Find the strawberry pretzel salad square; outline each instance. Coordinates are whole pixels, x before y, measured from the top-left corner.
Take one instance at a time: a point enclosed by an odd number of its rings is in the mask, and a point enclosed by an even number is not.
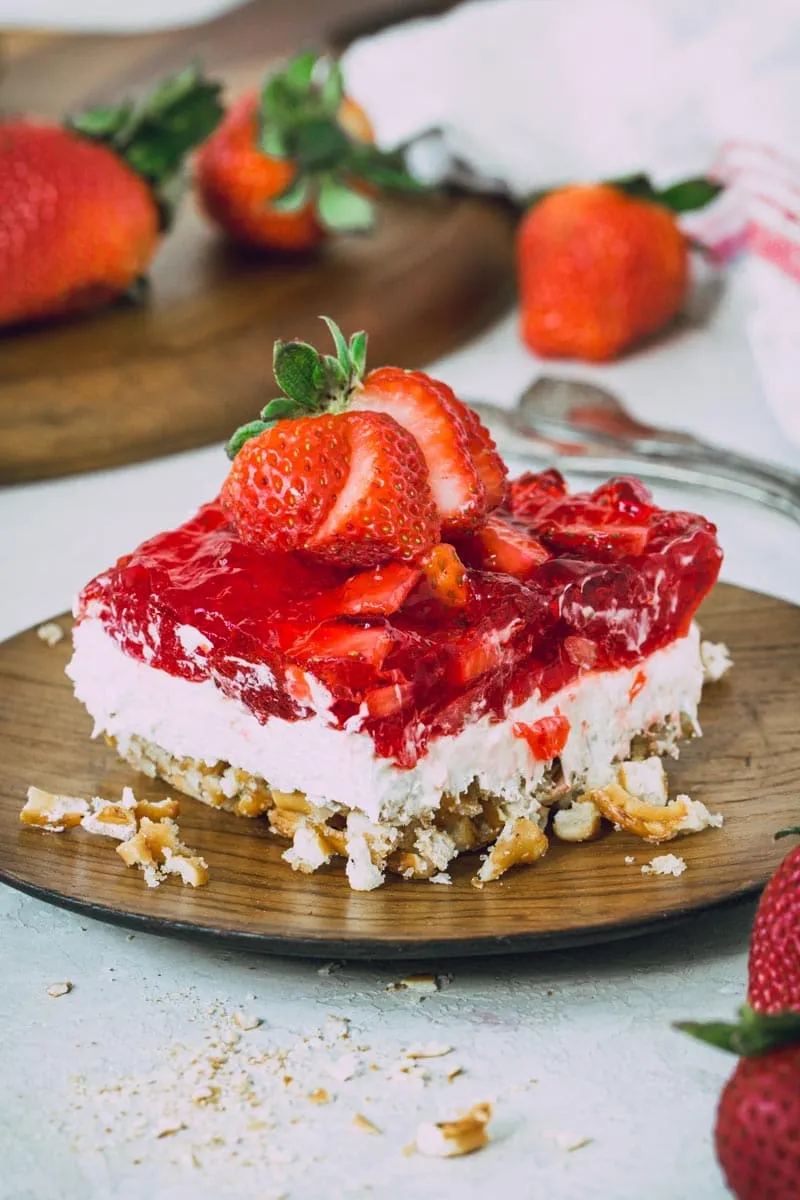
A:
[[[571,494],[558,472],[527,473],[511,481],[486,428],[444,382],[392,366],[366,372],[366,334],[346,338],[330,320],[336,354],[323,356],[305,342],[277,342],[274,355],[279,395],[228,443],[232,466],[222,491],[185,524],[148,540],[85,586],[77,602],[70,677],[96,728],[135,768],[219,809],[267,821],[275,835],[290,842],[282,856],[293,870],[307,874],[342,859],[351,888],[370,891],[390,875],[448,883],[447,869],[458,855],[471,854],[478,887],[546,854],[550,837],[578,843],[614,825],[656,844],[721,822],[686,795],[670,800],[661,755],[676,755],[680,739],[699,735],[697,714],[704,678],[718,675],[723,649],[702,643],[693,615],[717,579],[722,557],[714,526],[697,514],[660,510],[641,481],[617,477],[589,493]]]

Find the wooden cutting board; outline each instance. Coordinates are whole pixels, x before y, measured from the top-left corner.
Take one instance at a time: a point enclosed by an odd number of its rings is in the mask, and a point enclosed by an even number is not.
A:
[[[370,362],[419,366],[455,348],[495,319],[513,299],[513,214],[503,206],[463,196],[421,201],[384,201],[375,235],[334,240],[320,254],[297,260],[249,254],[230,248],[188,202],[153,267],[151,297],[143,307],[121,304],[90,316],[57,325],[0,333],[0,484],[42,478],[136,461],[225,439],[237,424],[254,416],[271,394],[271,346],[276,337],[324,338],[318,314],[329,313],[347,332],[366,327],[370,334]],[[331,38],[331,6],[324,0],[298,0],[289,7],[276,0],[259,0],[200,29],[129,37],[10,36],[3,42],[4,68],[0,76],[0,112],[23,109],[53,114],[93,103],[146,84],[199,52],[234,92],[258,80],[270,58],[301,46]],[[345,0],[335,6],[335,19],[364,17],[366,0]],[[390,15],[404,16],[412,7],[395,0]]]
[[[310,877],[293,873],[280,857],[286,846],[270,835],[264,820],[245,820],[181,797],[180,829],[185,842],[205,856],[211,871],[209,884],[195,891],[172,880],[148,890],[138,872],[123,865],[110,842],[79,830],[57,835],[20,825],[19,814],[29,784],[74,795],[116,798],[127,784],[143,799],[177,794],[122,763],[105,743],[91,741],[91,720],[74,697],[64,669],[71,650],[67,639],[49,648],[30,630],[0,646],[0,879],[32,895],[101,919],[164,934],[208,938],[248,949],[326,957],[377,958],[505,953],[608,940],[639,933],[657,934],[665,925],[704,908],[756,893],[788,850],[773,834],[799,822],[800,740],[796,696],[800,667],[800,609],[786,602],[721,584],[702,607],[700,618],[706,637],[729,644],[735,667],[721,682],[707,687],[699,713],[705,736],[683,747],[679,761],[667,763],[672,795],[683,791],[724,815],[724,826],[656,847],[610,829],[599,841],[575,846],[553,840],[545,858],[534,866],[519,868],[479,891],[470,885],[479,857],[467,854],[454,863],[450,887],[389,877],[383,888],[366,894],[350,892],[340,859]],[[686,870],[679,878],[643,874],[641,868],[656,855],[672,852],[686,860]]]

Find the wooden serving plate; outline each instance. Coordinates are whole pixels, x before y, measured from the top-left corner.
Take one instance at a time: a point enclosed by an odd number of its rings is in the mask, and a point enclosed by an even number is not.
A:
[[[237,425],[253,417],[272,395],[271,348],[276,337],[325,338],[317,315],[327,312],[348,332],[368,328],[371,366],[389,362],[418,367],[458,347],[501,314],[513,300],[513,212],[498,202],[453,196],[421,201],[381,201],[379,229],[371,236],[334,239],[319,254],[301,258],[270,257],[231,249],[187,199],[175,228],[152,264],[150,299],[140,308],[122,304],[63,323],[0,332],[0,485],[133,462],[226,439]],[[138,89],[201,53],[211,71],[236,93],[259,81],[270,60],[304,45],[350,39],[377,0],[342,0],[332,12],[327,0],[295,0],[289,7],[274,0],[257,0],[201,28],[130,37],[97,36],[9,35],[4,74],[0,75],[0,114],[20,109],[54,116]],[[411,13],[413,6],[398,0],[388,9],[378,25]],[[357,21],[344,37],[330,26],[346,18]]]
[[[390,878],[384,887],[368,894],[350,892],[340,861],[310,877],[293,873],[280,857],[285,847],[270,836],[264,821],[246,821],[182,798],[180,824],[183,838],[206,857],[212,874],[208,886],[194,891],[171,880],[150,891],[139,873],[123,866],[110,841],[78,832],[51,834],[20,825],[19,812],[30,783],[55,791],[115,798],[127,783],[141,796],[160,797],[169,789],[134,772],[101,743],[90,742],[91,724],[62,672],[70,653],[68,639],[50,649],[30,630],[0,646],[0,879],[21,890],[91,916],[156,933],[219,939],[249,949],[313,956],[380,959],[442,955],[460,956],[546,949],[655,931],[698,910],[750,895],[761,888],[787,849],[772,835],[800,818],[800,727],[797,716],[797,681],[800,676],[800,608],[741,588],[720,585],[701,610],[704,635],[729,644],[736,666],[726,679],[708,687],[700,712],[705,737],[686,747],[679,762],[669,766],[672,789],[686,792],[725,815],[725,826],[657,848],[614,832],[595,843],[573,846],[554,841],[546,858],[478,891],[470,885],[477,857],[458,860],[450,887]],[[684,857],[688,868],[680,878],[642,875],[640,867],[656,854],[672,851]]]

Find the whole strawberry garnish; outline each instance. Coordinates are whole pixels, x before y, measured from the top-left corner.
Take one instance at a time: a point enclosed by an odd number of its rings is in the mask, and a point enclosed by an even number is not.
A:
[[[800,941],[797,934],[800,915],[800,847],[789,854],[772,877],[762,896],[751,938],[748,1003],[740,1009],[739,1022],[679,1023],[679,1028],[711,1044],[742,1056],[719,1101],[715,1131],[715,1150],[729,1186],[738,1200],[795,1200],[800,1194]]]
[[[785,1012],[800,1012],[800,846],[796,846],[785,858],[763,892],[755,919],[750,945],[748,1002],[756,1012],[770,1014]],[[779,837],[800,833],[800,829],[781,831]]]
[[[207,214],[235,240],[246,245],[292,251],[311,249],[331,231],[359,231],[369,228],[375,219],[371,196],[377,189],[420,191],[422,186],[406,172],[401,155],[385,153],[373,146],[373,131],[367,116],[345,92],[340,64],[307,52],[268,76],[260,93],[248,92],[231,108],[221,126],[198,154],[196,176],[199,198]]]
[[[15,120],[0,125],[0,324],[7,325],[75,312],[101,304],[129,290],[145,272],[171,216],[177,198],[185,155],[211,132],[220,117],[219,85],[205,81],[194,65],[158,86],[143,102],[90,110],[71,119],[65,127]]]
[[[366,335],[358,332],[348,344],[335,324],[325,317],[334,338],[337,356],[321,355],[306,342],[276,342],[274,361],[275,376],[284,395],[267,404],[259,419],[239,429],[227,448],[233,464],[221,498],[243,539],[277,552],[302,551],[317,558],[349,565],[369,566],[395,559],[419,562],[435,594],[451,605],[465,603],[464,567],[452,546],[439,544],[439,532],[470,528],[484,521],[490,508],[484,478],[489,479],[494,500],[505,493],[505,470],[483,425],[463,419],[467,410],[448,388],[424,374],[386,367],[365,375]]]
[[[609,360],[661,329],[674,318],[685,300],[689,278],[688,244],[673,214],[707,203],[720,189],[704,180],[688,181],[658,194],[639,177],[618,184],[572,185],[547,194],[528,210],[517,233],[522,338],[534,352],[545,357],[568,357],[594,361]]]

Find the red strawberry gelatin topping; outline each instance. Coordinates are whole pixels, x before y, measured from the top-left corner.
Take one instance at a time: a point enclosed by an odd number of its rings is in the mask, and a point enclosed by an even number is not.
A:
[[[489,532],[459,533],[456,547],[466,575],[464,604],[445,604],[414,563],[392,563],[367,570],[305,560],[301,554],[268,551],[241,541],[218,502],[210,503],[183,526],[150,539],[88,585],[81,596],[80,616],[97,616],[124,652],[156,669],[191,680],[213,679],[223,693],[247,706],[257,718],[301,719],[313,713],[307,675],[313,674],[329,692],[332,718],[341,727],[357,714],[380,754],[410,768],[433,737],[454,733],[485,714],[499,720],[538,689],[543,699],[591,670],[631,666],[686,632],[698,605],[716,581],[722,558],[714,526],[697,514],[659,510],[640,481],[619,477],[586,494],[569,494],[560,474],[549,471],[524,475],[510,484],[506,509],[496,510]],[[566,736],[562,727],[541,731],[539,722],[522,735],[545,755]]]

